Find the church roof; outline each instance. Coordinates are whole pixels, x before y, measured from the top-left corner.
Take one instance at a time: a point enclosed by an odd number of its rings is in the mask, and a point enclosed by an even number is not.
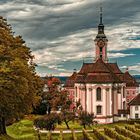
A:
[[[112,71],[116,74],[123,74],[119,68],[117,64],[118,63],[108,63],[108,68],[109,66],[111,70],[112,68]]]
[[[126,86],[129,87],[138,87],[138,84],[134,78],[130,75],[128,71],[124,73],[122,73],[117,64],[118,63],[104,63],[102,59],[98,59],[95,63],[83,63],[83,65],[79,72],[77,73],[73,73],[67,80],[65,86],[68,87],[74,87],[74,83],[122,83],[122,82],[126,83]]]
[[[77,75],[76,80],[77,83],[112,83],[117,82],[115,83],[121,82],[119,78],[114,74],[113,69],[111,69],[111,66],[114,66],[110,64],[110,66],[108,63],[104,63],[102,59],[98,59],[95,63],[88,63],[86,64],[84,63],[80,71]],[[119,70],[115,69],[116,68],[118,67],[116,66],[114,67],[114,70],[117,71]]]
[[[130,106],[133,105],[140,105],[140,94],[139,94],[127,104]]]
[[[135,79],[130,75],[128,71],[126,71],[123,75],[123,79],[126,84],[127,87],[132,87],[133,86],[138,87],[139,86]]]

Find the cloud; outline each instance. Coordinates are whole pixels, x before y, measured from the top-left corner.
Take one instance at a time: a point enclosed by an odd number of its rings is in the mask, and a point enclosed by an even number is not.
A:
[[[130,54],[118,53],[109,53],[109,58],[115,58],[126,57],[136,55],[134,54]]]
[[[132,73],[136,75],[140,73],[140,63],[138,63],[136,64],[128,66],[124,66],[126,65],[119,67],[124,70],[124,69],[129,68],[127,69],[131,72],[134,72]]]
[[[37,50],[33,52],[35,56],[35,60],[37,64],[41,65],[58,64],[67,61],[76,61],[82,59],[86,57],[91,57],[93,53],[92,51],[89,52],[89,50],[95,50],[93,49],[95,48],[91,45],[94,43],[90,43],[93,41],[92,37],[93,31],[91,30],[84,30],[79,32],[72,34],[74,35],[69,35],[65,37],[61,37],[54,41],[51,41],[47,43],[49,45],[46,49],[44,46],[44,49]],[[82,47],[85,46],[87,47]],[[42,46],[41,48],[43,48]]]
[[[0,3],[1,4],[0,11],[1,15],[8,18],[8,22],[12,24],[13,30],[18,34],[22,35],[28,47],[30,47],[32,51],[35,56],[35,61],[38,65],[37,72],[40,73],[45,73],[45,72],[58,74],[61,73],[67,73],[68,69],[67,63],[72,62],[70,63],[78,64],[80,60],[84,58],[88,58],[93,59],[95,56],[95,50],[94,39],[97,33],[97,27],[99,16],[99,10],[100,2],[97,0],[21,0],[1,0]],[[109,58],[119,58],[132,57],[136,54],[129,52],[120,52],[123,51],[128,50],[136,48],[140,48],[140,27],[139,29],[140,21],[140,13],[139,9],[140,1],[138,0],[133,1],[131,0],[124,0],[126,1],[119,0],[115,1],[109,0],[103,0],[103,19],[105,26],[106,24],[105,32],[109,40],[108,44]]]

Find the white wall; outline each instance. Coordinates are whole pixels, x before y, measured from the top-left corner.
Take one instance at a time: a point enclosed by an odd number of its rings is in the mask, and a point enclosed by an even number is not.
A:
[[[135,110],[135,106],[130,106],[130,119],[135,119],[135,115],[136,113],[139,114],[139,120],[140,118],[140,104],[138,107],[138,110]]]

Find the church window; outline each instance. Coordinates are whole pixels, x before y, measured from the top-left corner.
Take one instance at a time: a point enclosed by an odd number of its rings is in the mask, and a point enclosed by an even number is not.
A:
[[[138,119],[139,118],[139,114],[137,112],[135,115],[135,119]]]
[[[96,99],[97,101],[101,101],[101,88],[99,86],[96,90]]]
[[[98,105],[96,108],[96,114],[98,115],[102,114],[102,106]]]

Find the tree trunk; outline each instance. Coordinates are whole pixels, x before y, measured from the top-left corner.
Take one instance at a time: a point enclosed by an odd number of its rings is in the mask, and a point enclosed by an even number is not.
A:
[[[65,121],[65,123],[67,127],[67,129],[71,129],[70,128],[67,121]]]
[[[6,133],[5,118],[4,117],[0,117],[0,135],[5,135]]]
[[[84,129],[86,129],[86,125],[84,123],[83,127],[84,125]]]

